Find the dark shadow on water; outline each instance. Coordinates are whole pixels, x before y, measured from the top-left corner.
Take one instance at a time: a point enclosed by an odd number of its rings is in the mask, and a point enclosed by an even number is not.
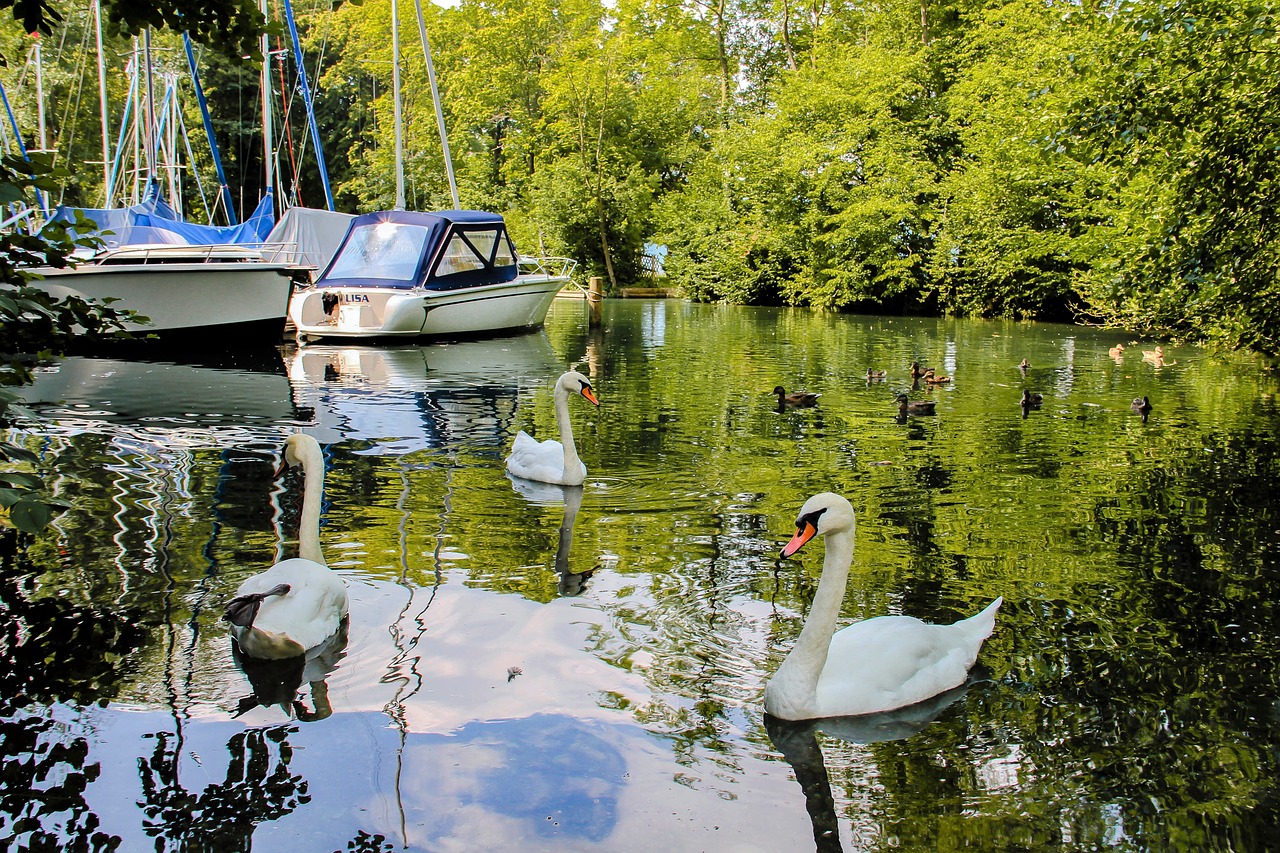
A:
[[[572,544],[573,529],[583,496],[583,487],[565,487],[565,495],[564,514],[559,533],[558,545],[555,560],[555,568],[559,576],[557,590],[563,596],[577,596],[585,591],[587,582],[595,571],[594,567],[584,572],[576,572],[571,569],[569,557]]]

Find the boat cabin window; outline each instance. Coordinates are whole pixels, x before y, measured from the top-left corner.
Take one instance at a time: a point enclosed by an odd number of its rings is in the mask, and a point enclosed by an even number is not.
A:
[[[517,263],[503,229],[498,228],[477,230],[456,231],[452,234],[436,267],[435,275],[439,277],[466,271],[484,269],[489,266],[510,266]]]
[[[418,225],[389,222],[381,222],[353,229],[328,274],[327,278],[369,278],[408,282],[414,281],[428,235],[428,229]]]

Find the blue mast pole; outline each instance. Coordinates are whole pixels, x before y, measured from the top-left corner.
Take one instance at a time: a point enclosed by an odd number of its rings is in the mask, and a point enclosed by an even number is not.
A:
[[[0,101],[2,101],[15,137],[17,145],[22,157],[25,161],[30,162],[30,158],[18,127],[15,116],[2,83],[0,83]],[[49,209],[45,194],[37,188],[36,194],[42,210],[48,216]]]
[[[190,71],[201,113],[205,130],[211,150],[217,177],[230,225],[234,226],[239,224],[233,207],[233,200],[225,174],[206,98],[198,76],[197,67],[191,40],[188,33],[184,31],[183,38]]]
[[[106,196],[106,206],[110,208],[122,163],[127,131],[131,117],[133,104],[136,99],[138,80],[136,64],[131,78],[129,94],[126,100],[124,113],[121,121],[120,130],[116,146],[116,153],[112,161]]]
[[[304,59],[300,44],[290,0],[283,0],[283,6],[292,43],[298,72],[300,85],[309,122],[310,132],[315,149],[318,167],[325,195],[328,210],[334,211],[335,207],[327,173],[327,168],[317,122],[314,111],[311,94],[304,64]]]

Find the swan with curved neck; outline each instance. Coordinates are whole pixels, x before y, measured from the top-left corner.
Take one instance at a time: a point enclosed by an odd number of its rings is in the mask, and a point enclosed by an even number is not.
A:
[[[516,436],[512,450],[506,461],[507,470],[513,475],[524,479],[569,486],[581,485],[586,479],[586,468],[578,456],[569,415],[568,400],[571,395],[580,395],[594,405],[600,406],[587,377],[575,371],[568,371],[558,378],[554,391],[555,413],[561,441],[551,439],[539,442],[522,430]]]
[[[984,640],[991,634],[1001,597],[975,616],[949,625],[932,625],[908,616],[883,616],[855,623],[837,632],[835,628],[850,569],[854,547],[855,514],[847,499],[832,493],[821,493],[809,499],[799,513],[796,533],[780,554],[788,558],[818,534],[825,538],[825,557],[822,575],[805,624],[793,648],[764,689],[765,712],[781,719],[797,720],[878,713],[915,704],[964,683]]]
[[[283,560],[267,570],[245,580],[226,609],[224,618],[231,623],[231,631],[243,652],[255,658],[278,659],[300,655],[326,641],[335,634],[348,614],[349,605],[346,587],[342,579],[327,566],[320,546],[319,523],[323,493],[324,459],[319,445],[313,436],[295,433],[286,441],[283,466],[301,466],[305,480],[299,531],[299,557]]]

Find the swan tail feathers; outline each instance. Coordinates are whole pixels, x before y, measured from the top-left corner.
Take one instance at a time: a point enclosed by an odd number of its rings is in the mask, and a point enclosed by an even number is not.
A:
[[[223,618],[235,625],[243,628],[251,628],[263,601],[270,596],[288,594],[291,588],[289,584],[279,584],[266,592],[252,593],[236,597],[229,602],[225,610]]]
[[[987,638],[994,630],[996,614],[1003,601],[1003,597],[999,596],[993,602],[980,612],[964,620],[960,624],[965,625],[974,636],[981,639]]]

